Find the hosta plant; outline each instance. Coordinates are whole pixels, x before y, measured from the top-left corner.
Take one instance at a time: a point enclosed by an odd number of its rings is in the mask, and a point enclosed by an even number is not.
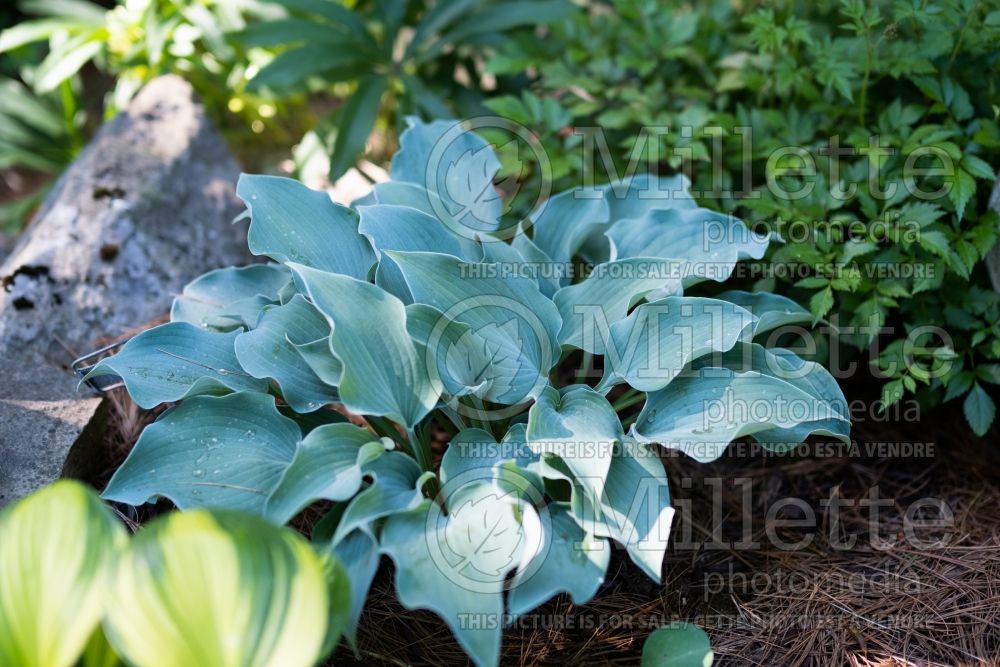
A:
[[[435,610],[477,664],[496,665],[504,624],[560,592],[583,604],[595,594],[606,573],[613,541],[653,580],[659,582],[672,514],[660,447],[677,448],[700,460],[713,460],[734,439],[749,435],[770,448],[796,444],[813,432],[846,439],[849,426],[844,398],[826,370],[785,350],[764,347],[782,327],[809,322],[809,313],[782,297],[733,291],[712,299],[683,293],[702,282],[725,279],[741,258],[760,258],[769,244],[733,218],[696,207],[682,178],[639,177],[597,190],[564,192],[542,201],[524,221],[508,220],[492,182],[499,166],[490,146],[455,122],[411,123],[385,182],[349,208],[286,178],[243,175],[237,189],[247,206],[249,249],[271,262],[214,271],[189,284],[173,305],[170,322],[138,335],[90,373],[119,375],[140,407],[178,402],[147,428],[104,492],[104,498],[134,505],[165,497],[181,508],[238,508],[282,525],[315,501],[329,501],[330,511],[315,528],[313,540],[336,553],[350,573],[352,610],[346,633],[351,642],[381,553],[394,561],[397,593],[404,606]],[[580,361],[603,372],[577,382]]]
[[[257,518],[226,511],[173,513],[152,522],[129,541],[122,525],[93,492],[77,482],[60,481],[0,512],[0,664],[39,667],[118,665],[118,658],[135,667],[177,667],[195,665],[242,667],[273,665],[311,667],[338,641],[349,602],[346,574],[334,557],[318,555],[300,535]]]

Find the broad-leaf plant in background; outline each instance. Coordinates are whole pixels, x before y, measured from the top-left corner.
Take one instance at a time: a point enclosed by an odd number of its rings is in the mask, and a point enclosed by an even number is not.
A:
[[[358,161],[382,108],[390,129],[402,131],[405,117],[413,114],[428,119],[474,114],[482,110],[483,57],[496,50],[515,30],[531,35],[531,28],[570,15],[575,7],[567,0],[440,0],[431,4],[401,0],[361,0],[350,7],[324,0],[269,0],[287,8],[289,17],[255,24],[232,36],[242,45],[281,48],[280,52],[249,81],[251,90],[270,90],[279,95],[310,90],[340,88],[343,103],[317,131],[330,152],[330,180],[335,180]]]
[[[283,525],[316,500],[331,501],[333,509],[314,528],[313,541],[343,561],[351,583],[351,611],[345,634],[351,642],[381,553],[395,561],[397,594],[404,606],[435,610],[478,665],[497,664],[503,624],[563,591],[579,604],[591,598],[604,579],[613,541],[654,581],[659,581],[673,513],[659,447],[679,449],[702,461],[714,460],[732,440],[748,435],[770,449],[796,445],[812,433],[848,439],[847,405],[830,373],[786,350],[766,346],[784,326],[809,323],[811,314],[790,300],[766,293],[724,292],[718,299],[683,295],[699,282],[725,280],[740,260],[762,257],[769,243],[732,217],[697,207],[683,178],[640,177],[600,188],[568,190],[541,202],[525,220],[511,219],[492,184],[500,165],[490,145],[454,121],[411,121],[387,180],[349,208],[288,178],[243,175],[237,191],[247,205],[249,249],[272,262],[213,271],[189,284],[174,302],[170,322],[139,334],[90,373],[119,375],[140,407],[178,402],[145,431],[104,492],[105,499],[135,505],[166,497],[182,510],[208,507],[249,512]],[[591,384],[575,383],[581,358],[603,360],[603,374]]]
[[[783,293],[838,325],[849,349],[868,350],[882,372],[886,404],[916,393],[925,405],[962,398],[971,429],[982,436],[991,425],[996,407],[984,388],[1000,383],[1000,296],[991,288],[983,260],[997,241],[999,221],[987,205],[1000,161],[1000,56],[1000,3],[996,0],[826,0],[739,5],[728,0],[715,0],[670,8],[648,0],[612,0],[588,3],[586,11],[550,25],[550,40],[512,39],[487,67],[497,75],[521,75],[532,90],[487,101],[492,111],[530,127],[541,136],[558,185],[565,188],[606,176],[599,157],[595,165],[583,158],[584,134],[594,128],[607,143],[619,174],[626,173],[631,155],[643,163],[656,145],[661,169],[689,173],[699,203],[739,214],[754,226],[778,232],[786,243],[774,244],[757,274],[757,289]],[[951,340],[928,334],[903,353],[905,336],[928,325],[944,327]],[[530,154],[521,154],[511,168],[533,174],[538,171]]]
[[[254,22],[282,18],[283,8],[257,0],[220,0],[206,4],[169,0],[122,0],[110,8],[85,0],[22,0],[17,7],[27,18],[0,33],[0,89],[0,168],[19,167],[55,176],[71,162],[94,129],[123,108],[146,82],[166,73],[180,74],[191,84],[244,163],[257,164],[270,153],[286,154],[288,146],[316,121],[299,96],[274,97],[248,91],[248,79],[274,56],[262,48],[245,48],[227,36]],[[42,187],[32,195],[0,208],[0,227],[20,227],[48,189]]]
[[[311,667],[337,644],[350,601],[346,572],[329,550],[321,556],[297,533],[259,518],[226,511],[173,512],[154,520],[129,539],[121,522],[96,494],[78,482],[62,480],[0,511],[0,664],[37,667],[120,665],[118,658],[135,667],[186,667],[194,664],[227,667]]]

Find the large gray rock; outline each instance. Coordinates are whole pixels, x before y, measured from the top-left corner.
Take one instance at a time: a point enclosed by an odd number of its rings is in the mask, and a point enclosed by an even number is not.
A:
[[[246,262],[245,227],[229,223],[242,210],[234,191],[239,168],[185,81],[169,75],[148,83],[126,110],[106,125],[60,179],[36,217],[0,266],[0,408],[0,505],[60,476],[70,448],[93,415],[99,401],[78,388],[69,368],[74,356],[135,331],[165,314],[173,297],[187,281],[215,267]]]

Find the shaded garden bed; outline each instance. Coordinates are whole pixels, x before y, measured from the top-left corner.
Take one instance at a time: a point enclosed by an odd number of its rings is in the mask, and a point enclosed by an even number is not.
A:
[[[745,443],[735,443],[714,463],[702,464],[674,452],[663,456],[678,512],[671,534],[689,537],[687,545],[672,544],[666,555],[663,585],[656,586],[617,548],[606,580],[592,602],[576,606],[563,594],[529,613],[504,633],[502,665],[636,664],[648,633],[668,621],[680,619],[696,622],[707,630],[719,665],[782,665],[929,666],[990,664],[1000,652],[1000,481],[994,471],[1000,468],[1000,454],[989,437],[978,440],[963,428],[959,403],[951,403],[922,415],[919,420],[860,420],[854,424],[854,449],[814,439],[795,455],[777,455]],[[444,624],[431,612],[406,610],[395,597],[392,564],[384,557],[360,621],[357,657],[342,643],[331,665],[457,665],[469,661]],[[101,489],[145,427],[160,411],[140,411],[121,389],[108,395],[97,450],[107,455],[93,481]],[[941,499],[955,517],[951,528],[916,528],[913,535],[922,540],[946,539],[944,546],[920,550],[906,544],[904,518],[907,508],[922,499]],[[772,508],[798,498],[816,510],[816,529],[769,528],[765,518],[794,519],[802,515]],[[857,536],[854,548],[837,549],[830,538],[830,513],[821,506],[831,498],[839,498],[840,537]],[[138,525],[171,508],[163,502],[136,509],[118,506],[128,524]],[[323,513],[320,508],[305,511],[294,524],[307,535]],[[806,537],[812,541],[806,548],[778,549],[768,531],[788,544]],[[869,495],[874,486],[885,504],[873,522]],[[849,397],[866,394],[871,385],[860,379],[847,388]],[[759,548],[712,547],[713,540],[729,545],[747,540],[761,544]],[[870,452],[921,451],[927,456],[871,456]],[[871,546],[871,537],[903,542],[885,549]]]

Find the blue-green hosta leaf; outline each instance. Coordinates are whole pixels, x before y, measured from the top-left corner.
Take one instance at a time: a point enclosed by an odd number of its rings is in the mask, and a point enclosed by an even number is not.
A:
[[[526,235],[522,233],[515,235],[510,244],[520,255],[524,261],[538,267],[538,273],[536,277],[540,290],[546,297],[551,298],[558,291],[562,280],[566,273],[560,265],[555,264],[549,256],[542,250]]]
[[[560,288],[560,282],[570,274],[569,264],[563,265],[554,263],[523,233],[517,233],[510,244],[493,237],[484,238],[481,261],[485,263],[498,263],[496,275],[521,275],[531,278],[538,286],[543,295],[551,299],[553,294]]]
[[[479,481],[491,481],[506,491],[517,493],[532,503],[540,503],[544,493],[544,485],[541,477],[532,468],[538,461],[538,456],[528,447],[525,424],[514,424],[498,444],[491,434],[476,428],[465,429],[454,436],[445,452],[441,462],[440,473],[441,480],[445,487],[444,491]]]
[[[608,331],[611,324],[625,318],[630,307],[654,290],[678,293],[682,290],[681,283],[680,262],[647,258],[632,258],[596,265],[592,274],[583,281],[560,289],[553,298],[562,318],[559,340],[563,345],[583,349],[594,354],[605,355],[605,342],[602,336],[596,335],[598,331]],[[594,327],[588,332],[587,327]]]
[[[359,229],[371,242],[380,258],[376,274],[376,284],[406,303],[412,302],[412,298],[398,267],[389,257],[381,255],[384,250],[409,251],[429,251],[440,252],[469,260],[478,260],[483,252],[476,243],[451,231],[435,217],[414,208],[406,206],[380,205],[364,206],[359,209],[361,218]]]
[[[756,344],[740,343],[717,359],[703,358],[691,365],[696,370],[705,366],[721,367],[734,371],[754,370],[791,382],[814,397],[816,401],[828,405],[831,412],[829,417],[812,421],[805,421],[790,428],[777,428],[756,433],[751,437],[770,449],[781,450],[797,446],[811,434],[823,434],[849,441],[850,423],[850,412],[848,403],[834,377],[822,365],[804,360],[791,351],[778,348],[768,349]]]
[[[170,402],[201,394],[223,394],[232,391],[266,391],[267,382],[252,376],[243,370],[235,354],[234,345],[238,332],[221,333],[207,330],[185,322],[170,322],[145,331],[132,338],[118,353],[99,362],[84,379],[106,375],[116,375],[122,378],[130,395],[139,406],[148,409],[165,402]]]
[[[111,643],[128,664],[138,667],[189,667],[193,665],[212,665],[221,667],[310,666],[318,662],[329,622],[330,587],[344,588],[347,584],[343,576],[330,583],[321,559],[300,535],[255,517],[228,512],[171,512],[141,530],[123,555],[115,572],[114,601],[108,607],[106,626]]]
[[[68,667],[74,665],[101,619],[107,600],[107,588],[114,570],[118,552],[126,542],[125,531],[113,515],[91,491],[78,482],[62,480],[6,508],[0,515],[0,664],[40,667]]]
[[[154,423],[145,429],[128,457],[111,479],[103,495],[106,499],[137,505],[165,496],[181,509],[196,507],[219,507],[261,514],[268,497],[293,459],[301,433],[295,422],[281,415],[275,407],[273,396],[253,392],[244,392],[222,397],[201,396],[188,399],[166,412]]]
[[[361,529],[352,531],[333,546],[333,551],[340,560],[347,573],[350,587],[350,607],[345,623],[344,635],[355,650],[358,623],[372,582],[379,566],[379,551],[378,544],[369,532]]]
[[[480,234],[490,233],[498,228],[503,207],[501,199],[493,185],[493,178],[501,166],[491,146],[476,134],[465,129],[458,121],[442,120],[425,123],[411,116],[407,121],[409,127],[400,137],[400,150],[393,158],[390,168],[390,180],[415,184],[435,194],[444,206],[444,213],[436,214],[444,223],[455,222],[454,232],[471,239]]]
[[[319,379],[326,384],[337,387],[340,383],[343,369],[341,362],[334,354],[331,348],[329,333],[322,338],[306,343],[293,343],[294,349]]]
[[[598,187],[608,205],[608,223],[593,226],[578,253],[594,265],[611,260],[611,250],[609,240],[605,233],[609,227],[620,221],[643,217],[651,210],[685,209],[697,208],[697,204],[688,192],[689,182],[683,174],[665,177],[642,173],[626,179]]]
[[[330,347],[343,366],[339,387],[340,401],[354,413],[388,417],[411,428],[434,407],[438,397],[427,374],[422,357],[406,330],[406,312],[403,303],[377,286],[346,276],[326,272],[295,264],[289,264],[302,291],[327,318],[333,329],[330,339]],[[378,332],[372,330],[372,322],[378,322]]]
[[[255,329],[239,334],[235,341],[235,353],[242,367],[251,375],[258,378],[272,378],[277,381],[284,399],[292,408],[301,413],[311,412],[338,399],[336,389],[319,378],[301,354],[295,344],[322,338],[325,342],[329,336],[330,328],[325,318],[300,295],[295,295],[287,304],[265,307]]]
[[[477,241],[469,237],[468,230],[460,226],[459,222],[452,217],[443,201],[434,193],[429,191],[422,185],[398,181],[388,181],[374,185],[371,195],[373,200],[366,202],[356,202],[352,205],[356,208],[372,204],[404,206],[414,208],[434,218],[438,226],[443,225],[458,242],[462,250],[461,257],[477,258],[476,253],[481,251]]]
[[[537,513],[514,494],[506,494],[487,482],[464,486],[460,492],[449,497],[448,514],[444,514],[436,503],[426,501],[412,510],[391,516],[384,526],[380,541],[382,551],[391,557],[396,567],[396,588],[398,597],[406,608],[432,609],[449,626],[458,641],[478,666],[492,666],[498,663],[504,609],[502,595],[506,574],[537,552],[541,545],[540,525]]]
[[[347,275],[363,280],[367,279],[369,270],[375,262],[375,255],[369,243],[358,231],[356,214],[349,209],[334,203],[326,193],[311,190],[298,181],[281,177],[242,174],[237,185],[237,194],[247,205],[252,219],[248,234],[249,249],[256,255],[267,255],[280,262],[294,262],[316,269]]]
[[[575,604],[583,604],[591,599],[603,581],[610,559],[610,544],[583,529],[563,506],[557,503],[549,503],[542,513],[541,522],[544,542],[538,554],[515,574],[508,597],[509,614],[516,616],[528,612],[560,592],[568,593]]]
[[[170,314],[172,322],[187,322],[197,326],[226,331],[245,326],[254,327],[262,305],[278,300],[280,291],[290,283],[291,275],[284,266],[272,264],[261,264],[237,268],[229,267],[209,272],[186,285],[180,295],[175,298]]]
[[[655,449],[625,437],[612,461],[606,480],[600,508],[601,520],[595,524],[595,532],[599,535],[611,538],[624,545],[633,561],[655,581],[660,581],[663,560],[667,547],[674,510],[671,506],[666,472]]]
[[[486,341],[493,365],[491,381],[484,396],[491,401],[512,405],[536,395],[546,383],[548,372],[558,360],[560,351],[557,335],[561,319],[554,304],[541,294],[536,283],[530,278],[520,276],[500,277],[490,273],[496,264],[467,263],[450,256],[436,253],[403,253],[388,253],[401,269],[415,301],[433,306],[450,319],[468,324],[474,335]]]
[[[473,244],[467,245],[468,240],[453,233],[434,216],[408,206],[378,204],[373,206],[364,206],[359,209],[360,218],[359,231],[368,238],[378,254],[385,250],[438,252],[470,260],[480,260],[481,250]]]
[[[648,637],[643,646],[640,667],[661,667],[665,665],[672,667],[711,667],[714,661],[714,657],[709,638],[703,630],[694,624],[678,621],[659,628]]]
[[[325,409],[303,414],[296,412],[286,405],[278,407],[280,413],[296,422],[304,435],[307,435],[313,430],[321,426],[332,424],[344,423],[348,421],[347,417],[334,409]]]
[[[794,301],[783,296],[765,292],[754,293],[736,290],[730,290],[716,296],[716,298],[728,301],[742,307],[752,313],[757,319],[754,328],[754,336],[791,325],[812,323],[812,316],[808,309],[804,308]]]
[[[587,491],[594,503],[599,502],[603,494],[604,485],[615,449],[624,434],[617,414],[604,396],[585,385],[573,385],[559,390],[549,386],[544,389],[530,409],[526,435],[529,447],[544,458],[553,456],[561,459]]]
[[[607,202],[601,197],[585,197],[587,193],[582,187],[560,193],[548,199],[529,215],[533,230],[533,243],[555,262],[562,263],[569,262],[579,249],[595,225],[601,225],[609,221],[609,210]],[[593,190],[590,194],[600,194]]]
[[[625,318],[611,324],[606,334],[596,327],[584,327],[584,345],[589,346],[587,336],[605,338],[605,373],[597,389],[605,389],[624,382],[641,391],[655,391],[668,385],[690,361],[706,354],[731,349],[738,341],[751,337],[755,318],[746,310],[729,302],[709,298],[676,296],[640,305]]]
[[[786,351],[779,353],[754,345],[740,347],[733,355],[749,351],[741,362],[727,361],[721,367],[711,360],[676,379],[663,389],[649,394],[645,405],[632,429],[632,434],[639,440],[681,450],[701,462],[715,460],[731,441],[744,436],[760,437],[763,444],[779,447],[788,443],[790,438],[800,442],[813,431],[847,440],[849,428],[843,403],[828,396],[832,384],[826,379],[827,371],[816,364],[798,359]]]
[[[669,210],[673,209],[686,210],[699,208],[689,191],[690,184],[684,173],[670,176],[659,176],[647,173],[640,173],[630,178],[599,186],[609,207],[610,220],[612,224],[625,220],[640,218],[653,210]]]
[[[361,488],[363,479],[362,466],[382,454],[387,446],[368,430],[346,423],[318,426],[298,444],[293,458],[267,499],[263,513],[277,523],[284,524],[309,504],[317,500],[346,501],[353,497]]]
[[[346,507],[334,534],[333,542],[337,543],[353,530],[361,528],[369,529],[372,522],[384,517],[413,508],[423,500],[422,488],[433,473],[423,472],[412,457],[401,452],[392,451],[370,459],[362,467],[363,474],[372,480],[371,484],[356,496]]]
[[[470,394],[480,396],[484,394],[494,373],[491,354],[486,341],[472,333],[470,325],[446,318],[441,312],[426,304],[412,304],[406,307],[406,326],[410,335],[425,352],[425,361],[428,373],[435,385],[441,386],[436,390],[452,398]]]
[[[612,259],[646,256],[682,260],[686,263],[684,284],[689,285],[704,280],[724,281],[730,276],[740,259],[761,259],[768,246],[769,238],[757,235],[740,221],[727,215],[703,209],[653,209],[642,217],[625,220],[612,225],[606,234],[610,241]]]

